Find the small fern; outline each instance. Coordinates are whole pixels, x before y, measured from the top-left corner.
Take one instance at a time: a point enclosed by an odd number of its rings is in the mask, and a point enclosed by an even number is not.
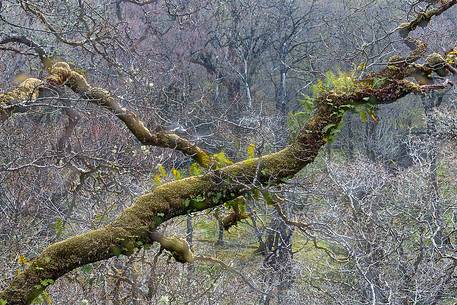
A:
[[[324,80],[318,80],[311,88],[311,98],[315,100],[321,97],[330,92],[334,92],[336,94],[345,94],[349,93],[356,88],[355,80],[352,74],[346,73],[339,71],[336,74],[332,71],[326,71]]]

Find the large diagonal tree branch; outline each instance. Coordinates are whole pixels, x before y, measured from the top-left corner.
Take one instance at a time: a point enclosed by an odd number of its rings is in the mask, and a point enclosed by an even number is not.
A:
[[[215,207],[246,193],[260,185],[275,185],[294,175],[315,159],[321,147],[325,145],[330,130],[341,122],[344,113],[351,105],[367,103],[384,104],[393,102],[411,93],[419,93],[444,88],[448,83],[421,86],[405,79],[420,74],[428,76],[433,72],[442,73],[443,65],[445,70],[455,74],[455,60],[456,52],[452,51],[440,57],[434,56],[432,64],[418,65],[412,63],[424,54],[424,45],[406,59],[396,58],[386,68],[359,81],[352,92],[343,94],[331,91],[324,94],[315,101],[317,107],[313,116],[306,124],[293,143],[281,151],[258,158],[246,160],[201,176],[187,178],[162,185],[136,199],[132,206],[123,211],[110,225],[81,234],[49,246],[38,256],[32,260],[26,270],[14,277],[9,286],[0,293],[0,299],[8,300],[8,304],[28,304],[46,288],[43,280],[55,280],[68,272],[86,264],[106,259],[123,254],[129,255],[137,248],[155,241],[161,243],[162,247],[171,251],[178,261],[193,261],[192,253],[182,240],[158,236],[155,230],[161,223],[180,215]],[[82,76],[71,70],[67,64],[59,63],[51,69],[49,77],[44,81],[30,79],[11,91],[0,95],[0,105],[7,106],[17,99],[36,98],[38,88],[42,88],[48,85],[66,85],[81,96],[107,108],[119,117],[136,137],[144,144],[170,147],[169,142],[154,135],[131,113],[117,104],[107,91],[90,86]],[[447,66],[436,62],[441,61],[452,64]],[[379,79],[387,80],[379,87]],[[173,144],[179,150],[179,145]]]
[[[162,131],[153,133],[148,129],[135,113],[121,106],[109,92],[101,88],[91,86],[81,74],[71,70],[69,65],[65,63],[58,63],[51,69],[51,74],[46,80],[55,85],[66,85],[76,93],[88,100],[93,102],[105,108],[117,116],[127,127],[131,132],[142,144],[174,149],[182,152],[187,155],[191,156],[201,165],[205,167],[209,167],[213,161],[209,154],[201,148],[187,140],[175,134]]]
[[[315,159],[321,147],[325,145],[332,128],[340,123],[344,112],[352,105],[367,103],[384,104],[393,102],[411,93],[420,93],[443,88],[449,83],[421,86],[405,79],[415,73],[429,73],[434,71],[432,66],[414,64],[407,60],[397,60],[381,71],[359,81],[351,92],[342,94],[330,90],[315,100],[315,113],[300,132],[294,142],[281,151],[253,159],[243,161],[206,174],[166,183],[139,197],[110,224],[101,228],[81,234],[51,245],[35,258],[25,270],[13,278],[8,287],[0,293],[0,299],[6,299],[9,305],[30,303],[35,297],[45,289],[44,280],[50,279],[55,280],[72,270],[84,265],[123,254],[128,255],[144,245],[157,241],[164,243],[165,248],[178,252],[186,249],[181,240],[165,239],[158,239],[154,230],[164,222],[178,216],[215,207],[246,193],[261,185],[276,185],[293,176]],[[45,84],[60,85],[64,84],[79,94],[108,109],[117,115],[140,141],[147,144],[157,144],[186,151],[196,149],[185,142],[181,144],[174,136],[162,135],[166,138],[154,135],[131,113],[117,104],[106,90],[91,87],[83,77],[70,69],[66,63],[58,63],[51,69],[49,77],[45,80]],[[13,95],[22,97],[26,94],[22,88],[17,92],[0,95],[0,100],[10,101]],[[185,255],[174,255],[182,261],[191,260],[189,253]],[[379,77],[386,80],[380,87]]]
[[[72,70],[68,64],[60,62],[55,64],[49,71],[49,76],[43,81],[38,79],[30,78],[23,82],[16,88],[8,92],[0,93],[0,120],[4,120],[9,116],[21,105],[21,101],[39,98],[39,93],[51,89],[50,86],[67,86],[85,100],[96,104],[108,110],[121,120],[134,136],[144,145],[148,145],[173,149],[181,152],[191,157],[202,166],[207,168],[215,164],[214,158],[207,152],[193,143],[175,134],[164,131],[151,132],[144,124],[140,118],[133,112],[121,106],[111,94],[107,90],[97,87],[91,86],[87,81],[84,76]]]
[[[207,168],[215,164],[215,160],[206,151],[185,139],[180,137],[175,134],[160,131],[153,133],[145,127],[143,123],[136,114],[122,107],[111,95],[108,91],[91,86],[81,74],[71,70],[68,64],[62,63],[53,66],[47,79],[48,83],[59,86],[66,85],[83,98],[102,106],[109,110],[122,120],[132,133],[142,144],[174,149],[182,152],[187,155],[191,156],[202,166]],[[21,109],[21,103],[13,103],[17,101],[25,101],[38,98],[40,89],[45,90],[45,83],[37,79],[29,78],[12,91],[0,94],[0,122],[6,119],[15,112]],[[0,40],[0,44],[16,43],[23,44],[35,50],[41,61],[45,69],[51,69],[51,59],[42,47],[30,39],[24,36],[8,36]]]

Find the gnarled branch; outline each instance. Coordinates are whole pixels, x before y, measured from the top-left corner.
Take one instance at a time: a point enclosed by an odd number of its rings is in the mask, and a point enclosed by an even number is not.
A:
[[[0,298],[7,299],[9,305],[29,303],[46,288],[39,285],[43,279],[57,279],[72,270],[87,264],[123,254],[128,255],[142,245],[154,242],[153,232],[161,223],[178,216],[215,207],[244,194],[259,185],[275,185],[294,175],[315,159],[321,147],[325,145],[329,126],[337,126],[341,121],[345,107],[349,104],[361,104],[375,96],[374,102],[380,104],[390,103],[411,93],[421,93],[434,88],[420,86],[409,81],[394,79],[379,88],[360,88],[349,94],[341,95],[330,92],[317,102],[314,115],[305,125],[294,142],[281,151],[253,159],[249,159],[200,176],[191,177],[164,184],[139,197],[110,224],[101,228],[81,234],[51,245],[32,261],[28,268],[16,276],[5,290],[0,293]],[[76,92],[113,111],[129,128],[133,134],[146,143],[156,143],[163,144],[160,139],[153,137],[149,131],[125,110],[121,109],[107,91],[91,87],[83,77],[70,69],[66,63],[58,63],[53,68],[46,82],[58,85],[66,85]],[[408,66],[399,66],[399,74],[404,75]]]

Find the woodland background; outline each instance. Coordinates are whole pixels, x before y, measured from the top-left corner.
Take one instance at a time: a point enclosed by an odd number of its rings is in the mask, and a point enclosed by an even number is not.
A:
[[[35,304],[447,304],[457,304],[457,215],[456,90],[452,88],[427,94],[408,96],[393,104],[360,107],[346,114],[342,126],[313,162],[287,183],[250,196],[242,207],[243,219],[234,226],[223,221],[232,208],[228,205],[175,218],[160,226],[159,231],[184,237],[198,258],[191,264],[179,264],[157,245],[136,250],[133,254],[86,265],[60,278],[35,300]],[[0,91],[5,91],[29,77],[44,76],[43,57],[66,61],[93,84],[107,89],[125,107],[135,112],[149,129],[171,131],[200,145],[225,164],[273,152],[286,146],[311,115],[308,97],[325,88],[350,87],[353,81],[386,64],[392,56],[410,52],[395,28],[433,6],[438,1],[344,0],[331,1],[291,0],[108,0],[22,1],[4,0],[0,2]],[[0,122],[0,288],[5,288],[9,281],[49,244],[109,223],[139,195],[158,185],[203,171],[188,158],[173,150],[141,145],[112,114],[68,92],[51,101],[27,103],[11,117]],[[457,9],[453,7],[424,27],[416,29],[412,34],[428,44],[428,49],[443,53],[457,42]],[[280,208],[268,201],[272,194],[282,199]]]

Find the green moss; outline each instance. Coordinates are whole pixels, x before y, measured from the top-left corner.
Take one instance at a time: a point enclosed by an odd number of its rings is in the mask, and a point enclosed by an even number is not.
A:
[[[296,174],[306,165],[314,161],[320,149],[324,145],[327,132],[340,124],[344,112],[351,108],[344,106],[367,103],[366,98],[374,97],[380,102],[393,101],[411,92],[417,92],[421,90],[415,83],[388,78],[391,72],[384,71],[372,77],[387,77],[387,81],[379,88],[373,88],[373,78],[361,83],[354,83],[350,80],[333,75],[328,75],[329,82],[319,84],[316,93],[317,101],[313,117],[308,120],[291,145],[280,151],[258,158],[250,159],[218,169],[205,175],[190,177],[160,185],[145,195],[141,196],[110,225],[68,239],[50,246],[33,261],[33,268],[29,268],[15,278],[0,298],[7,295],[19,303],[26,297],[30,299],[38,290],[34,286],[44,279],[56,279],[69,271],[86,264],[109,258],[119,253],[128,255],[137,247],[151,242],[151,233],[161,223],[179,215],[185,215],[191,211],[208,209],[233,199],[249,191],[246,186],[277,184]],[[177,256],[185,250],[185,245],[175,240],[165,240],[165,245]],[[68,77],[67,65],[62,64],[54,67],[55,82],[59,82]],[[77,87],[85,86],[84,83],[75,82],[72,86]],[[177,260],[188,261],[183,255]],[[321,92],[322,87],[331,91]],[[165,136],[164,141],[171,139]],[[183,147],[188,144],[182,142]],[[105,93],[99,90],[100,95]]]
[[[427,66],[437,73],[438,75],[442,77],[446,76],[446,67],[445,69],[446,63],[446,59],[441,55],[437,53],[432,53],[427,57],[426,62]]]
[[[446,62],[451,65],[456,65],[457,63],[457,49],[453,49],[453,50],[446,54]]]
[[[204,209],[206,206],[207,197],[206,199],[203,195],[199,195],[191,198],[190,199],[189,207],[191,211],[192,210],[198,211]]]

